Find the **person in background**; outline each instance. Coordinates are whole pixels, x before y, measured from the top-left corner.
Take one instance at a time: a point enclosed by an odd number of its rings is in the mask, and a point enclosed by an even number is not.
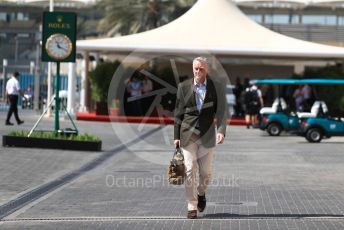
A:
[[[311,87],[307,84],[305,84],[302,88],[301,92],[303,97],[303,110],[306,111],[310,111],[312,100],[312,92]]]
[[[135,71],[133,75],[127,85],[127,89],[129,94],[128,103],[130,110],[133,113],[128,115],[136,115],[140,116],[143,115],[142,108],[141,98],[143,90],[143,83],[140,79],[139,77],[140,73],[137,71]]]
[[[28,86],[25,91],[24,94],[25,99],[26,99],[22,104],[22,108],[26,108],[33,109],[33,95],[34,97],[33,93],[32,88],[31,86]]]
[[[143,86],[142,90],[144,98],[142,100],[142,106],[143,114],[147,114],[148,111],[154,99],[154,96],[148,96],[151,94],[149,93],[153,91],[153,83],[150,79],[149,77],[145,76],[143,80]]]
[[[244,89],[244,87],[241,83],[241,81],[240,77],[237,77],[236,79],[236,83],[233,90],[233,94],[235,95],[236,104],[234,108],[235,108],[235,116],[239,117],[243,116],[242,104],[241,103],[241,98],[240,98],[242,93]]]
[[[297,89],[296,88],[293,94],[293,97],[295,101],[295,108],[297,112],[302,112],[303,110],[303,103],[304,99],[302,91],[303,86],[301,85],[299,85]]]
[[[264,102],[264,106],[268,106],[266,107],[272,106],[273,103],[275,98],[275,94],[274,90],[273,85],[268,85],[264,94],[263,98]]]
[[[244,98],[246,110],[245,119],[247,128],[249,129],[251,125],[252,126],[254,127],[257,125],[258,117],[259,112],[260,108],[264,106],[264,104],[261,91],[258,88],[255,84],[251,84],[251,86],[247,88],[246,87],[245,94],[245,98]]]
[[[18,125],[19,125],[25,122],[19,118],[18,113],[18,96],[20,95],[25,99],[24,95],[20,88],[20,85],[18,80],[20,76],[19,72],[14,72],[13,76],[7,81],[6,85],[6,89],[7,101],[10,104],[6,120],[5,125],[14,125],[10,121],[13,112]]]

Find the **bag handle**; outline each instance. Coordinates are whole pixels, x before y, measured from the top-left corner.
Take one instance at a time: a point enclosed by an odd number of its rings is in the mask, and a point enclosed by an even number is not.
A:
[[[177,154],[179,152],[182,156],[184,160],[184,156],[181,148],[180,147],[176,147],[173,155],[173,159]]]

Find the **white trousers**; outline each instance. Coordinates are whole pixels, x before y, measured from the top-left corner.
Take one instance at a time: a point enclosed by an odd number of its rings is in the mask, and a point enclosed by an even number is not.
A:
[[[211,178],[211,165],[213,156],[214,148],[206,148],[201,145],[199,141],[194,142],[190,141],[188,145],[182,149],[184,156],[184,160],[186,168],[186,177],[185,184],[187,204],[188,210],[197,210],[197,206],[198,200],[197,194],[203,196],[205,193],[207,187],[210,182]],[[198,167],[199,179],[199,183],[197,187],[197,192],[195,188],[196,180],[197,169]]]

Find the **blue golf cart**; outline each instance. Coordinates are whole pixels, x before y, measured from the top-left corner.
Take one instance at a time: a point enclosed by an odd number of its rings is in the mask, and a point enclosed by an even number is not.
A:
[[[279,136],[282,131],[284,131],[292,133],[297,133],[299,129],[300,125],[299,124],[299,120],[298,116],[292,113],[285,112],[287,111],[283,109],[277,109],[276,112],[270,112],[264,111],[263,107],[261,112],[260,110],[261,118],[259,125],[260,130],[266,130],[269,135],[272,136]]]
[[[333,136],[344,136],[344,122],[343,118],[339,118],[319,117],[315,117],[313,118],[301,119],[301,127],[300,132],[299,134],[305,137],[308,142],[315,143],[319,142],[324,138],[329,138]]]
[[[324,131],[326,130],[330,131],[330,129],[326,129],[320,125],[325,123],[329,124],[335,121],[340,122],[337,120],[330,118],[326,115],[328,111],[326,104],[322,101],[315,101],[309,113],[290,113],[286,111],[287,106],[283,98],[277,97],[271,107],[265,107],[260,110],[261,119],[259,124],[259,128],[267,131],[270,136],[279,136],[282,131],[304,135],[309,141],[314,140],[311,142],[319,142],[323,136],[330,136],[334,133]],[[259,80],[252,80],[251,82],[255,84],[269,84],[278,85],[278,94],[280,91],[280,85],[294,85],[315,84],[319,85],[330,84],[344,84],[344,80],[334,79],[263,79]],[[332,124],[332,127],[339,127],[339,124]],[[341,130],[344,136],[344,126]],[[305,124],[309,124],[307,128]]]
[[[326,104],[321,101],[318,106],[317,105],[318,109],[316,117],[314,111],[311,111],[311,114],[300,114],[300,129],[298,134],[305,137],[307,141],[312,143],[316,143],[320,142],[324,138],[329,138],[333,136],[344,136],[344,118],[335,118],[328,116],[327,112],[328,112]],[[317,81],[311,84],[337,84],[344,85],[344,80],[338,79],[316,79]],[[307,115],[304,117],[301,115]]]

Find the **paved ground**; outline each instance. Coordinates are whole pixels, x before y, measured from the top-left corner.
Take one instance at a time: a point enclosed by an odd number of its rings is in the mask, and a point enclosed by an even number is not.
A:
[[[185,220],[186,207],[183,187],[168,185],[166,181],[166,166],[171,155],[172,126],[115,124],[86,122],[78,122],[78,126],[82,132],[94,133],[104,140],[104,151],[99,153],[86,152],[11,148],[0,148],[0,213],[0,229],[344,229],[344,156],[343,152],[344,138],[333,138],[318,144],[309,144],[304,138],[286,135],[273,138],[258,130],[248,130],[243,127],[229,127],[225,144],[217,147],[213,169],[213,181],[207,193],[208,205],[203,217],[197,220]],[[38,116],[27,112],[23,115],[26,122],[21,128],[29,130]],[[2,134],[19,127],[7,127],[0,124]],[[42,124],[43,129],[51,126],[53,120],[49,119]],[[20,204],[21,197],[28,197],[25,204]],[[10,211],[4,214],[5,207]],[[42,188],[48,188],[41,193]],[[2,118],[4,113],[0,112]]]

